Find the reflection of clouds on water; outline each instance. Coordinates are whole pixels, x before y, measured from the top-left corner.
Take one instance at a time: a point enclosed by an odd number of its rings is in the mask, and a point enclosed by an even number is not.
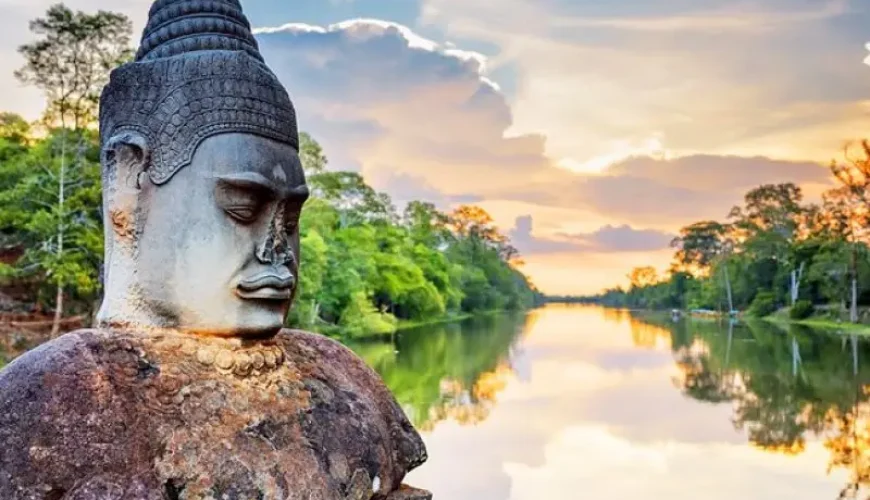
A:
[[[789,497],[835,499],[844,481],[839,475],[826,476],[827,454],[818,442],[809,442],[807,452],[797,457],[774,455],[746,446],[746,435],[732,427],[730,404],[707,404],[685,396],[673,384],[678,372],[671,350],[660,349],[662,334],[656,330],[632,328],[627,315],[593,309],[553,306],[537,314],[537,321],[524,338],[521,360],[512,360],[528,377],[510,377],[485,420],[470,428],[444,422],[425,436],[431,460],[408,478],[409,482],[433,490],[435,497],[456,500],[553,500],[583,498],[658,498],[671,500]],[[657,339],[652,344],[637,339]]]
[[[632,377],[624,379],[623,383],[595,393],[588,398],[584,416],[587,421],[608,424],[614,433],[636,442],[649,443],[670,439],[685,443],[704,443],[715,442],[737,444],[744,444],[747,437],[735,431],[731,423],[731,406],[703,404],[689,400],[665,382],[673,372],[670,368],[666,370],[638,372]]]
[[[515,376],[519,382],[526,383],[531,381],[532,374],[531,370],[532,366],[529,354],[525,348],[518,346],[511,349],[510,362]]]
[[[545,444],[545,465],[536,467],[518,463],[506,463],[503,468],[511,478],[511,493],[505,500],[604,498],[640,498],[676,500],[702,498],[706,500],[730,500],[736,498],[768,499],[781,498],[834,499],[839,490],[820,474],[818,464],[825,460],[825,451],[816,445],[806,454],[797,459],[780,456],[763,456],[748,447],[718,443],[688,444],[675,441],[656,443],[639,443],[612,434],[604,427],[576,426],[564,429]]]
[[[604,350],[595,354],[595,362],[601,367],[608,370],[622,371],[642,369],[653,369],[673,366],[673,360],[670,354],[664,352],[659,355],[654,355],[646,351]]]

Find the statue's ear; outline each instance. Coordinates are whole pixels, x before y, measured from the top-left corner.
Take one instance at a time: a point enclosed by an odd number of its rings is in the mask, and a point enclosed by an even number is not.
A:
[[[122,132],[111,137],[105,144],[102,151],[104,200],[107,228],[111,227],[116,235],[123,240],[134,241],[142,223],[140,219],[144,216],[142,199],[141,180],[147,176],[147,168],[149,160],[149,150],[147,140],[142,135],[135,132]]]
[[[137,132],[125,131],[112,136],[106,143],[103,149],[103,160],[106,170],[104,181],[114,184],[108,187],[118,191],[140,188],[140,179],[144,176],[148,166],[150,150],[146,138]]]

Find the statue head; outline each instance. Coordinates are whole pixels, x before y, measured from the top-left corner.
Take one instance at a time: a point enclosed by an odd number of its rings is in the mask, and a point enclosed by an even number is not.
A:
[[[298,152],[299,142],[294,108],[285,89],[264,62],[238,0],[156,0],[135,61],[116,69],[102,94],[100,116],[106,237],[105,298],[97,319],[101,326],[140,328],[170,328],[198,334],[228,336],[268,336],[280,330],[295,294],[299,261],[298,217],[308,194]]]

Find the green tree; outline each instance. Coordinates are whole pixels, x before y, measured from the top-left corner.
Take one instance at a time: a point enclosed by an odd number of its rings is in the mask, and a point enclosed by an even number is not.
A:
[[[441,212],[431,203],[419,201],[412,201],[407,206],[403,214],[402,223],[407,228],[414,243],[423,245],[433,248],[438,248],[452,243],[453,239],[449,228],[450,220],[449,216]]]
[[[299,287],[295,305],[291,313],[291,325],[299,327],[312,327],[317,325],[320,318],[320,298],[323,293],[328,261],[328,245],[325,239],[315,230],[311,230],[300,240],[300,251],[305,263],[299,279]]]
[[[678,237],[672,241],[671,246],[677,250],[675,258],[677,268],[684,271],[706,274],[717,259],[723,254],[725,245],[725,238],[728,231],[728,226],[715,221],[702,221],[682,228]]]
[[[86,291],[91,285],[88,280],[83,280],[84,271],[79,268],[79,253],[88,247],[84,242],[99,232],[99,223],[91,219],[83,219],[81,211],[75,206],[76,200],[86,199],[99,183],[89,167],[93,163],[86,157],[96,142],[96,136],[88,131],[96,119],[100,92],[108,78],[111,69],[130,58],[132,51],[130,44],[132,24],[125,15],[103,11],[92,14],[74,12],[60,3],[49,8],[45,16],[31,22],[30,29],[38,37],[35,42],[20,46],[19,51],[27,63],[14,74],[21,82],[41,88],[48,103],[42,119],[52,138],[37,157],[33,176],[21,177],[19,184],[37,186],[42,193],[50,186],[57,188],[49,201],[41,196],[25,229],[40,242],[39,251],[29,249],[26,265],[40,269],[56,287],[54,333],[58,334],[64,309],[64,288],[68,286]],[[71,229],[84,226],[95,230],[88,238],[70,234]],[[29,192],[33,190],[22,188],[14,192]]]
[[[645,266],[641,267],[638,267],[632,270],[628,277],[632,287],[635,288],[641,288],[651,286],[660,282],[661,281],[655,268],[651,266]]]
[[[326,201],[339,211],[341,227],[379,221],[391,223],[395,223],[397,219],[394,208],[388,196],[383,193],[379,193],[366,183],[361,174],[353,172],[322,172],[308,177],[308,181],[313,195]]]
[[[861,142],[859,156],[850,156],[847,148],[844,163],[832,162],[830,169],[841,186],[824,193],[824,211],[827,216],[823,219],[831,233],[846,241],[849,246],[849,277],[851,292],[850,309],[850,321],[854,323],[858,321],[858,305],[859,283],[858,264],[862,246],[866,247],[870,233],[870,144],[866,140]]]
[[[48,9],[45,16],[34,20],[30,24],[30,29],[38,38],[35,42],[21,46],[18,51],[25,59],[26,65],[15,73],[16,77],[24,83],[36,86],[44,92],[47,102],[44,118],[48,127],[71,128],[75,130],[90,126],[96,119],[100,93],[107,80],[111,70],[132,57],[131,41],[132,23],[125,15],[103,11],[92,14],[79,11],[75,12],[62,4],[55,4]]]
[[[17,114],[5,112],[0,112],[0,140],[4,141],[2,142],[3,150],[14,145],[17,151],[23,151],[24,147],[31,142],[31,126],[24,118]],[[5,159],[7,153],[4,152],[0,158]]]
[[[0,192],[0,234],[4,235],[7,245],[24,249],[23,255],[7,273],[18,279],[33,278],[44,286],[54,286],[56,290],[66,288],[73,298],[90,306],[98,291],[100,266],[103,250],[103,239],[100,208],[101,204],[99,150],[95,131],[57,131],[29,148],[26,153],[6,162],[0,162],[0,180],[8,187]],[[75,153],[73,168],[66,168],[65,157],[61,152],[64,143],[77,135],[84,136],[73,140],[82,145],[83,150]],[[56,311],[54,329],[57,334],[63,302],[62,295],[55,298]],[[62,185],[62,204],[57,198]]]
[[[300,145],[300,149],[299,156],[304,169],[307,175],[316,175],[324,173],[329,163],[321,145],[316,141],[306,132],[299,133]]]
[[[808,210],[802,205],[803,195],[801,189],[793,183],[763,185],[749,191],[745,196],[743,207],[735,207],[730,214],[737,237],[743,241],[743,249],[759,259],[769,259],[781,263],[784,270],[789,274],[788,295],[792,304],[798,300],[800,286],[807,262],[791,252],[793,245],[803,237]]]

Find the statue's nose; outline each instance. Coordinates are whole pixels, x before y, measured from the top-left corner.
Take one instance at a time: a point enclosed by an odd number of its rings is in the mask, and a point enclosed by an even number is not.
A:
[[[260,263],[278,266],[288,264],[293,260],[292,250],[290,243],[290,238],[285,230],[284,217],[284,211],[279,209],[275,213],[264,238],[258,246],[256,250],[256,256]]]

